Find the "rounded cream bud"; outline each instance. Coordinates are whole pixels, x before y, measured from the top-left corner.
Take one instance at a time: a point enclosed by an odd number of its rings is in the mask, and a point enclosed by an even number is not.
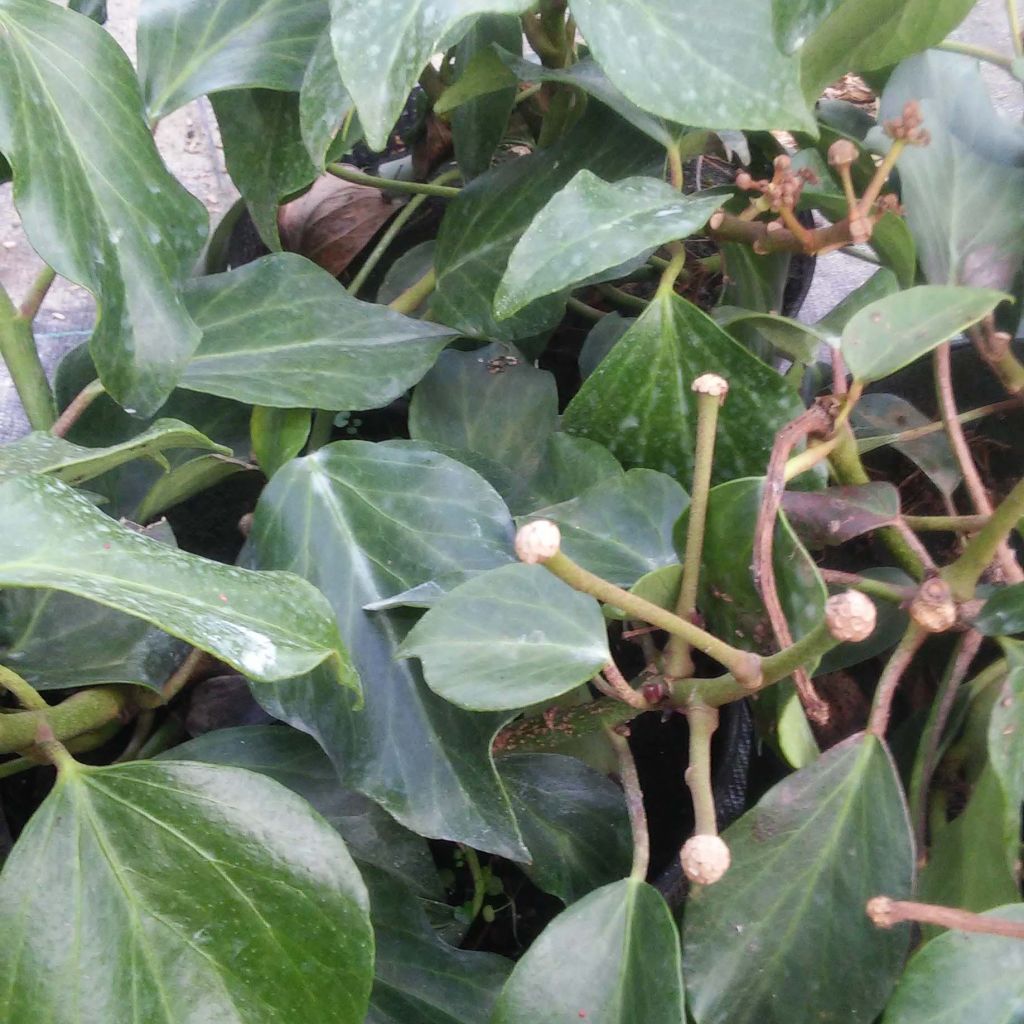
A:
[[[851,164],[858,158],[858,150],[855,144],[849,140],[845,139],[839,139],[831,144],[828,151],[828,162],[830,166],[837,167]]]
[[[723,403],[729,389],[728,382],[722,377],[713,373],[706,373],[697,377],[692,383],[691,388],[694,392],[720,398]]]
[[[680,861],[685,875],[693,884],[710,885],[721,879],[730,866],[731,858],[729,848],[718,835],[696,834],[686,841],[680,853]]]
[[[877,614],[874,603],[865,595],[853,589],[830,597],[825,604],[825,617],[826,627],[834,638],[841,642],[860,642],[870,636],[875,629]]]
[[[933,633],[940,633],[951,629],[957,620],[957,609],[949,586],[942,578],[935,576],[923,582],[911,602],[909,610],[911,618],[926,631]]]
[[[535,564],[543,562],[559,552],[561,539],[559,527],[554,522],[541,519],[524,524],[517,532],[515,540],[515,552],[519,559],[526,564]]]

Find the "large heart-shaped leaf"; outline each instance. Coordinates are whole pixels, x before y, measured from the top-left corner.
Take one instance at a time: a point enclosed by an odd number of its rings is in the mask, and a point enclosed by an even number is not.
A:
[[[144,620],[212,654],[255,679],[278,680],[304,672],[326,661],[325,672],[337,687],[340,682],[358,695],[359,685],[342,646],[327,601],[308,582],[288,573],[256,573],[210,561],[166,546],[111,520],[85,497],[57,480],[41,476],[22,476],[0,482],[0,586],[54,589],[80,596]]]
[[[419,658],[429,687],[436,693],[460,707],[483,711],[520,708],[556,698],[590,679],[610,661],[605,622],[597,601],[572,589],[541,566],[513,564],[473,578],[451,591],[412,628],[400,650],[400,656]]]
[[[300,89],[299,109],[301,134],[308,154],[318,170],[324,170],[328,152],[346,118],[353,110],[352,100],[343,84],[335,58],[328,25],[321,34],[310,57]],[[357,140],[357,132],[350,130],[346,133],[353,143]]]
[[[256,686],[257,697],[272,713],[316,737],[334,761],[344,782],[377,800],[402,823],[423,835],[455,839],[514,858],[525,857],[507,800],[490,758],[490,741],[505,716],[467,714],[429,692],[414,663],[395,660],[395,651],[411,621],[408,613],[393,611],[366,612],[363,606],[450,573],[492,568],[510,560],[512,523],[500,498],[476,473],[446,456],[408,444],[375,445],[353,440],[332,444],[279,470],[262,496],[256,512],[247,560],[268,568],[290,568],[313,582],[328,596],[357,670],[366,683],[364,710],[320,672],[273,687]]]
[[[712,371],[735,383],[720,414],[715,453],[714,479],[721,480],[761,473],[766,465],[776,431],[804,409],[798,395],[781,377],[741,346],[695,306],[675,294],[660,294],[587,379],[564,413],[562,429],[604,443],[626,467],[640,466],[665,472],[687,486],[692,476],[696,423],[696,401],[690,385],[698,376]]]
[[[138,30],[139,73],[150,119],[157,119],[201,95],[245,87],[256,87],[284,91],[298,91],[316,40],[327,24],[328,12],[325,0],[150,0],[140,6]]]
[[[495,297],[495,313],[501,319],[512,315],[533,301],[616,266],[641,253],[672,240],[685,238],[700,228],[722,203],[722,196],[682,195],[666,182],[650,177],[632,177],[611,185],[587,170],[582,170],[541,209],[514,248]]]
[[[458,42],[476,16],[486,13],[517,14],[529,7],[527,0],[385,0],[369,4],[356,0],[330,0],[332,38],[336,59],[344,82],[355,103],[370,146],[376,150],[384,150],[390,132],[422,70],[433,54]]]
[[[596,0],[576,0],[572,9],[589,47],[614,84],[639,107],[677,123],[732,129],[813,129],[814,122],[801,93],[798,61],[779,52],[773,40],[771,9],[763,0],[725,0],[696,8],[669,0],[622,0],[612,5]]]
[[[266,406],[364,410],[386,405],[422,378],[454,334],[450,329],[405,317],[381,306],[353,299],[325,270],[295,254],[274,254],[224,274],[197,279],[189,288],[186,302],[203,332],[203,342],[184,372],[182,387]]]
[[[630,878],[604,886],[578,901],[551,922],[520,960],[500,996],[491,1024],[555,1024],[575,1020],[597,1020],[605,1024],[680,1024],[684,1017],[678,934],[663,898],[654,888],[640,880]]]
[[[526,228],[555,192],[564,187],[580,169],[586,168],[609,182],[647,170],[661,161],[661,149],[598,103],[592,104],[574,129],[554,146],[526,157],[510,160],[479,177],[451,202],[439,231],[435,260],[438,285],[430,306],[435,319],[478,337],[514,341],[550,331],[564,315],[564,297],[548,296],[505,319],[496,320],[493,310],[494,297],[510,254]]]
[[[564,502],[581,494],[602,481],[611,481],[622,476],[624,472],[618,462],[604,446],[590,440],[559,432],[550,435],[541,460],[540,466],[530,482],[529,506],[530,510]]]
[[[938,346],[980,319],[1008,295],[989,289],[953,286],[921,285],[875,301],[856,312],[843,329],[840,346],[844,360],[856,380],[867,383],[886,377]]]
[[[684,927],[685,971],[691,1012],[699,1024],[816,1024],[824,1019],[872,1022],[889,997],[908,947],[911,931],[905,926],[880,932],[863,910],[869,897],[882,893],[901,899],[910,896],[914,873],[913,841],[901,788],[888,752],[875,737],[854,736],[828,751],[818,761],[783,780],[723,834],[732,854],[732,866],[720,882],[697,890],[688,902]]]
[[[622,790],[607,777],[576,758],[557,754],[512,754],[500,758],[497,767],[508,789],[532,860],[522,868],[537,886],[571,904],[594,889],[622,878],[629,871],[632,852],[632,838]]]
[[[0,0],[0,145],[15,171],[15,203],[33,248],[61,275],[95,294],[100,315],[90,346],[103,384],[120,403],[145,415],[152,414],[168,395],[200,336],[179,298],[179,288],[199,252],[206,234],[206,211],[165,169],[142,117],[138,81],[126,55],[99,25],[56,4],[22,0]]]
[[[267,1024],[282,1020],[325,1020],[361,1024],[366,1011],[373,970],[373,942],[366,890],[341,838],[305,802],[276,783],[244,770],[180,762],[149,762],[100,768],[68,767],[22,834],[0,877],[0,919],[5,937],[0,956],[0,1014],[6,1020],[102,1021],[106,1024],[174,1024],[200,1015],[239,1024]]]

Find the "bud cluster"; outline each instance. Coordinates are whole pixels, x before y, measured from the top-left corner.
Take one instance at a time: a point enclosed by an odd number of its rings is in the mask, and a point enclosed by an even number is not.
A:
[[[772,179],[754,179],[748,172],[742,171],[737,174],[735,181],[737,187],[745,191],[760,191],[770,203],[770,209],[776,212],[783,208],[795,209],[805,184],[817,184],[819,179],[811,169],[803,167],[793,172],[790,157],[784,154],[776,157],[774,161],[774,171]]]

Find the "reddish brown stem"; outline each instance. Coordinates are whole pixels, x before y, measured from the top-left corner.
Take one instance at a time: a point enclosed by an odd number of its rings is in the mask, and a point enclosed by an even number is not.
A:
[[[902,922],[913,922],[962,931],[1000,936],[1017,939],[1024,939],[1024,923],[990,915],[983,915],[955,908],[909,901],[894,900],[883,895],[869,899],[866,909],[868,916],[877,927],[890,928]]]
[[[747,220],[720,210],[709,221],[710,234],[717,241],[734,241],[753,246],[757,252],[765,254],[778,251],[822,253],[852,244],[854,240],[850,234],[849,220],[845,218],[833,224],[809,230],[806,244],[797,235],[781,226],[769,230],[769,224],[763,221]]]
[[[868,725],[867,732],[881,739],[887,731],[893,698],[901,678],[928,635],[922,628],[912,621],[902,639],[893,652],[878,682]]]

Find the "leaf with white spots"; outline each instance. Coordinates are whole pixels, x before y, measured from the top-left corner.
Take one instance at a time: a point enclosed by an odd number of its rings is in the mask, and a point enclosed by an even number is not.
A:
[[[801,93],[798,59],[782,55],[773,42],[771,5],[765,0],[724,0],[700,5],[682,4],[675,0],[620,0],[612,4],[601,0],[574,0],[571,8],[587,43],[615,86],[641,108],[676,123],[726,129],[801,129],[815,131],[814,121]]]
[[[530,6],[529,0],[376,0],[370,4],[363,0],[330,0],[332,42],[342,78],[354,102],[371,149],[384,150],[388,136],[421,72],[432,56],[457,42],[469,27],[473,18],[481,14],[519,14]]]
[[[326,599],[309,583],[292,574],[255,572],[217,563],[171,548],[110,519],[85,497],[59,481],[44,476],[18,476],[0,483],[0,586],[52,589],[82,597],[144,620],[214,656],[252,678],[270,682],[290,678],[324,663],[335,683],[359,692],[359,682],[350,666]]]
[[[502,319],[514,314],[534,300],[612,268],[651,248],[688,236],[702,227],[723,201],[721,196],[685,196],[664,181],[649,177],[633,177],[611,184],[584,169],[551,198],[516,244],[495,297],[495,314]]]

